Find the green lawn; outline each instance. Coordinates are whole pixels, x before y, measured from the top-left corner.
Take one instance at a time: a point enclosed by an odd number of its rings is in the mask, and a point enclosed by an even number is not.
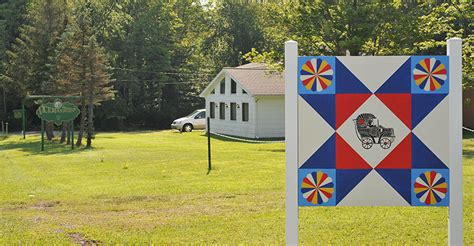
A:
[[[199,132],[184,134],[168,131],[159,132],[111,133],[98,134],[92,150],[77,149],[73,151],[56,143],[52,145],[48,142],[45,153],[39,153],[38,137],[28,137],[26,141],[14,136],[0,141],[0,244],[15,243],[59,244],[64,242],[87,243],[97,242],[108,243],[182,243],[199,242],[223,244],[228,243],[267,244],[284,243],[284,189],[285,183],[284,144],[253,144],[213,140],[213,156],[214,170],[207,175],[207,163],[206,138]],[[327,243],[334,244],[447,244],[447,208],[336,207],[316,208],[300,208],[300,242],[307,244]],[[474,245],[474,139],[464,139],[464,239],[466,245]]]

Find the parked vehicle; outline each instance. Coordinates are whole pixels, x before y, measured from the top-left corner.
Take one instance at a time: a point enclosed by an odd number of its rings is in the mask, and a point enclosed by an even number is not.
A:
[[[384,149],[388,149],[391,145],[395,138],[394,132],[394,128],[386,128],[380,125],[378,120],[373,114],[367,113],[363,113],[353,120],[355,122],[356,130],[356,134],[358,138],[361,142],[364,149],[370,149],[373,144],[379,144]]]
[[[205,109],[200,109],[196,110],[187,116],[174,120],[171,126],[172,129],[176,129],[182,132],[190,132],[194,129],[205,129],[206,125],[206,114]]]

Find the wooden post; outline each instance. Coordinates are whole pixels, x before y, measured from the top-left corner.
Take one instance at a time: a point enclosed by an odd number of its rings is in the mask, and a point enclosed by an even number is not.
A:
[[[447,41],[447,54],[449,57],[449,116],[450,126],[449,143],[450,149],[449,154],[450,184],[449,191],[450,189],[449,220],[448,224],[449,236],[449,245],[454,246],[463,245],[463,207],[462,174],[462,40],[459,38],[452,38]]]

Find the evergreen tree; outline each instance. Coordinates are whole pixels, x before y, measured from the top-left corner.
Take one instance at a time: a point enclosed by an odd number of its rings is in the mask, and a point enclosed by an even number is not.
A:
[[[26,18],[26,23],[21,26],[19,30],[19,36],[12,45],[10,49],[7,53],[8,60],[5,69],[3,79],[9,86],[17,90],[22,98],[28,94],[32,94],[51,95],[56,93],[56,87],[51,80],[52,73],[51,66],[51,59],[54,55],[54,51],[65,28],[68,12],[68,5],[66,0],[37,0],[31,2],[28,6]],[[47,137],[50,141],[53,137],[53,124],[49,122],[46,126]]]
[[[87,1],[75,8],[74,13],[69,22],[67,29],[63,36],[56,52],[55,63],[55,80],[60,91],[65,94],[74,94],[79,92],[81,96],[80,103],[81,111],[79,132],[76,145],[80,146],[85,132],[87,133],[87,147],[92,147],[94,106],[105,100],[111,99],[113,95],[113,91],[108,85],[110,81],[110,76],[107,70],[107,63],[103,48],[101,48],[96,39],[92,17],[92,7]]]

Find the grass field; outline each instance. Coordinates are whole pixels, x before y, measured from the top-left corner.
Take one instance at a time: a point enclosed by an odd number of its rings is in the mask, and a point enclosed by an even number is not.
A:
[[[207,163],[206,138],[199,132],[184,134],[168,131],[156,132],[114,133],[98,134],[92,150],[77,149],[73,151],[61,145],[48,143],[44,153],[39,152],[38,137],[28,137],[26,141],[15,135],[0,141],[0,244],[13,243],[61,244],[70,243],[189,243],[193,242],[225,244],[241,243],[254,244],[284,244],[284,187],[285,181],[284,144],[250,144],[213,139],[213,156],[214,170],[207,174]],[[447,244],[447,208],[337,207],[325,208],[300,208],[300,242],[306,244],[421,244],[426,245]],[[474,139],[464,139],[464,239],[466,245],[474,245]]]

